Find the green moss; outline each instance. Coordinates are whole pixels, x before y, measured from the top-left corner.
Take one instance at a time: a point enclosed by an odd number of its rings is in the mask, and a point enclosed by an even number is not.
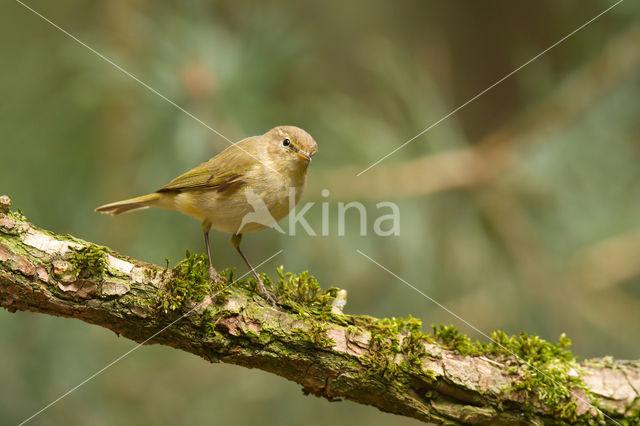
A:
[[[346,320],[331,313],[331,303],[339,289],[332,287],[326,290],[321,289],[316,279],[306,271],[299,274],[284,273],[282,265],[277,271],[278,277],[275,283],[267,274],[259,274],[267,290],[274,292],[279,304],[295,312],[319,315],[324,319],[332,318],[339,323],[347,324]],[[181,309],[186,300],[201,301],[206,294],[215,295],[217,303],[224,299],[230,294],[230,290],[222,291],[223,285],[211,286],[208,277],[208,262],[204,255],[196,254],[192,255],[188,251],[186,258],[181,261],[171,270],[167,269],[166,273],[170,275],[166,288],[159,296],[159,307],[166,312]],[[233,285],[255,292],[257,291],[257,281],[253,278],[248,278]],[[232,270],[218,271],[231,283],[234,279]]]
[[[210,281],[208,271],[208,262],[206,256],[199,254],[191,254],[187,250],[186,258],[179,262],[173,269],[169,271],[170,277],[167,282],[165,290],[159,293],[158,307],[165,312],[179,310],[183,308],[186,301],[190,301],[201,302],[205,296],[216,292],[222,290],[223,286],[221,284],[215,285]],[[222,271],[221,276],[227,274],[227,271]]]
[[[331,287],[326,290],[322,290],[317,280],[306,271],[299,274],[294,274],[290,272],[284,273],[281,265],[277,270],[278,278],[275,287],[276,294],[279,304],[290,307],[299,312],[309,312],[324,315],[329,315],[331,311],[332,307],[331,303],[336,296],[339,289],[335,287]],[[266,277],[265,285],[269,284],[273,287],[270,277]]]
[[[200,324],[204,327],[206,334],[215,334],[215,328],[218,322],[215,315],[214,311],[212,307],[208,307],[200,314]]]
[[[580,388],[589,396],[589,392],[579,374],[579,366],[570,350],[571,340],[563,333],[556,343],[548,342],[538,336],[521,333],[515,337],[498,330],[490,334],[490,343],[474,342],[467,336],[461,333],[453,325],[447,326],[441,324],[432,326],[434,339],[449,349],[457,351],[463,355],[486,356],[505,362],[512,363],[510,371],[520,376],[520,380],[508,391],[517,392],[521,391],[535,398],[556,411],[557,416],[565,420],[575,421],[577,405],[571,400],[571,389]]]
[[[520,377],[514,386],[506,391],[523,392],[531,396],[530,401],[538,400],[555,411],[558,418],[569,421],[576,421],[577,417],[576,411],[577,405],[571,400],[571,389],[578,388],[590,395],[579,374],[579,366],[570,350],[571,341],[563,334],[556,343],[548,342],[538,336],[522,333],[516,336],[510,336],[501,331],[492,332],[490,343],[474,342],[452,325],[432,325],[432,334],[426,334],[421,331],[421,321],[410,317],[406,319],[400,318],[372,319],[367,328],[373,331],[371,342],[371,355],[365,356],[368,365],[388,379],[403,382],[401,373],[420,368],[422,359],[430,354],[425,353],[425,344],[437,342],[449,350],[456,351],[465,356],[487,356],[511,366],[510,371]]]
[[[320,322],[316,321],[312,321],[308,330],[301,328],[295,328],[290,331],[295,334],[300,334],[304,335],[306,339],[313,343],[315,345],[326,348],[331,348],[335,345],[335,341],[327,336],[327,332],[329,328],[325,323]]]
[[[519,362],[517,372],[522,379],[510,390],[517,391],[523,391],[531,395],[535,395],[542,402],[552,408],[556,409],[561,418],[572,418],[575,414],[576,406],[571,404],[571,390],[575,388],[582,389],[586,394],[590,395],[583,381],[579,376],[580,368],[570,350],[571,340],[563,333],[557,343],[550,343],[535,335],[529,335],[522,333],[517,336],[509,336],[499,330],[491,334],[492,342],[483,346],[484,352],[497,356],[511,356],[516,355]]]
[[[144,269],[144,274],[145,278],[149,279],[153,279],[155,275],[156,271],[154,268],[150,268],[150,267]]]
[[[16,210],[11,210],[7,212],[6,211],[6,216],[18,221],[27,222],[27,219],[23,213],[19,208],[16,212]]]
[[[625,419],[618,419],[617,421],[621,424],[625,426],[635,426],[640,425],[640,398],[635,398],[633,402],[626,408],[625,413]]]
[[[569,362],[574,360],[574,356],[568,348],[571,346],[571,340],[563,333],[560,337],[557,343],[551,343],[533,334],[529,335],[522,333],[516,336],[510,336],[503,332],[498,330],[491,334],[491,343],[482,346],[483,352],[487,353],[502,354],[514,354],[530,362],[542,363],[554,360],[560,360]]]
[[[421,331],[422,326],[422,322],[418,319],[409,316],[408,318],[386,318],[379,320],[370,327],[375,331],[372,336],[372,340],[380,344],[387,341],[386,348],[394,353],[408,353],[421,355],[424,354],[424,343],[434,342],[430,337]]]
[[[360,317],[370,322],[366,328],[372,331],[370,354],[364,356],[364,362],[372,369],[397,386],[405,389],[410,383],[412,374],[421,375],[430,375],[431,380],[435,380],[435,373],[422,369],[422,359],[428,355],[425,348],[426,344],[435,342],[430,336],[422,332],[422,322],[418,319],[409,316],[408,318],[387,318],[379,320],[368,317]]]
[[[447,326],[442,324],[437,325],[432,325],[432,330],[433,338],[448,349],[457,351],[463,355],[478,355],[482,350],[481,344],[477,342],[474,344],[469,337],[459,332],[459,331],[455,326],[451,325]]]
[[[571,423],[575,423],[578,419],[577,412],[577,403],[574,401],[572,401],[567,403],[560,407],[559,417]]]
[[[77,277],[86,279],[91,277],[100,278],[106,269],[107,265],[106,254],[110,252],[106,247],[98,246],[93,244],[89,244],[77,249],[72,247],[72,254],[69,260],[74,267],[74,275]]]

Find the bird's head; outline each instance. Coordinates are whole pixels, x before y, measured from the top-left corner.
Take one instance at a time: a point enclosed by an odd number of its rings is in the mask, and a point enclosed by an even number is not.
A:
[[[311,158],[317,151],[317,145],[314,139],[307,132],[300,128],[293,126],[279,126],[272,129],[265,134],[269,147],[269,152],[279,159],[306,167],[311,162]]]

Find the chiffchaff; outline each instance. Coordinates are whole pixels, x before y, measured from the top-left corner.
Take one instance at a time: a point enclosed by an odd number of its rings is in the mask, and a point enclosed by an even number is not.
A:
[[[201,220],[209,263],[211,278],[218,283],[225,279],[217,273],[212,264],[208,233],[211,228],[232,234],[231,242],[256,278],[259,290],[274,304],[274,299],[266,290],[255,270],[239,247],[243,234],[259,231],[285,217],[300,198],[305,184],[308,166],[312,155],[317,152],[317,144],[307,132],[295,126],[278,126],[262,135],[246,138],[229,147],[216,156],[178,177],[154,193],[105,205],[94,209],[98,212],[113,215],[153,207],[175,210]]]

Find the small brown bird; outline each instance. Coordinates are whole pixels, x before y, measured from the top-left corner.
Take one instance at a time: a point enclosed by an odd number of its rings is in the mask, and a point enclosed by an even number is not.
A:
[[[209,263],[210,278],[216,282],[221,282],[225,279],[216,272],[212,262],[209,241],[209,232],[211,228],[232,234],[231,241],[257,281],[259,291],[275,305],[275,300],[266,290],[262,281],[240,248],[241,239],[244,234],[258,231],[270,226],[277,226],[276,222],[284,218],[299,201],[306,182],[307,170],[312,157],[317,151],[317,144],[307,132],[295,126],[278,126],[262,135],[246,138],[229,147],[216,156],[178,177],[157,191],[147,195],[112,203],[96,208],[97,212],[113,215],[153,207],[176,210],[201,221]]]

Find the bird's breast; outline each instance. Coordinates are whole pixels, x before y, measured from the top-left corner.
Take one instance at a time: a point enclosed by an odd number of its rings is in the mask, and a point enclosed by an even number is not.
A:
[[[177,210],[203,221],[209,221],[214,229],[229,233],[252,233],[274,225],[286,216],[299,201],[302,195],[306,179],[306,173],[287,173],[279,175],[268,173],[259,177],[251,177],[232,191],[220,193],[212,189],[197,191],[191,191],[179,194],[175,197],[175,205]]]

